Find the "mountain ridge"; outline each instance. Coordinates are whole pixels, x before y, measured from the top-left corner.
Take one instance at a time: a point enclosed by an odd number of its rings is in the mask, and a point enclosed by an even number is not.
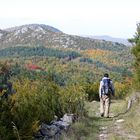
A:
[[[29,28],[33,30],[34,30],[40,27],[40,31],[41,29],[41,28],[45,30],[49,30],[53,32],[63,32],[59,30],[58,29],[53,27],[49,25],[41,24],[24,24],[26,25],[17,26],[4,29],[6,31],[10,31],[10,32],[15,30],[19,30],[23,28]]]
[[[128,41],[127,39],[123,38],[113,37],[108,35],[94,36],[90,35],[92,36],[88,35],[90,36],[85,36],[87,37],[95,39],[103,40],[108,41],[121,43],[125,45],[131,46],[129,45],[131,45]]]
[[[43,24],[26,24],[28,25],[23,25],[9,28],[2,30],[0,30],[0,47],[1,49],[9,47],[22,46],[40,46],[57,48],[62,47],[60,48],[65,48],[84,49],[98,49],[96,48],[102,49],[113,50],[111,49],[117,50],[121,50],[126,47],[125,45],[113,42],[102,40],[92,39],[92,38],[73,35],[69,35],[51,26]]]

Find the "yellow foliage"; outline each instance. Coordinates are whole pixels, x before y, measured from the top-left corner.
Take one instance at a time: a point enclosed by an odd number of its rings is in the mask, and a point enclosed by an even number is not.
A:
[[[40,121],[38,120],[37,120],[33,122],[32,125],[32,132],[37,132],[38,131],[40,127],[39,126]]]
[[[85,99],[85,95],[86,96],[82,86],[78,85],[76,85],[72,84],[74,85],[69,85],[66,87],[60,90],[59,95],[60,93],[60,101],[63,112],[73,113],[74,111],[78,116],[78,114],[83,112],[83,103]]]
[[[109,59],[113,57],[110,56],[113,56],[115,52],[109,51],[108,50],[94,49],[95,50],[91,49],[93,50],[87,50],[81,51],[81,53],[89,57],[100,61],[107,64],[116,65],[114,66],[118,65],[119,67],[120,63],[118,62],[114,59]]]
[[[129,90],[131,87],[132,83],[132,79],[127,77],[124,79],[124,82],[116,82],[114,83],[115,89],[115,93],[117,98],[122,98],[128,94]]]

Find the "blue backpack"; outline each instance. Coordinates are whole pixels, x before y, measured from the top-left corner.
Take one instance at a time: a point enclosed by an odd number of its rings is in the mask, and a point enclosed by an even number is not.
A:
[[[110,82],[112,80],[108,79],[103,79],[102,82],[103,80],[103,85],[101,91],[102,89],[102,94],[104,95],[108,95],[113,92],[112,91],[112,90]]]

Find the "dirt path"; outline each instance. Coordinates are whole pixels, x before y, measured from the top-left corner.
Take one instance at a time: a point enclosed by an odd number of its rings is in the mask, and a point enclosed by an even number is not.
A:
[[[99,140],[137,140],[138,138],[136,136],[134,131],[129,132],[129,131],[124,128],[123,123],[126,121],[123,119],[120,119],[116,120],[116,121],[112,123],[112,125],[105,126],[101,126],[100,129]]]
[[[136,140],[139,138],[136,135],[135,131],[133,130],[127,129],[124,125],[124,124],[126,120],[125,121],[125,116],[129,110],[130,110],[132,101],[129,100],[128,104],[127,104],[126,108],[122,108],[119,106],[124,104],[123,101],[120,101],[119,105],[116,101],[113,103],[112,104],[112,108],[111,108],[112,110],[110,116],[110,118],[105,118],[101,119],[101,125],[99,129],[99,140]],[[116,113],[117,111],[116,109],[117,105],[119,110],[120,108],[120,111],[118,111],[118,114]]]
[[[137,108],[140,108],[140,103],[139,105],[136,109],[135,106],[131,109],[130,109],[132,105],[132,101],[120,100],[112,100],[111,104],[110,113],[110,117],[108,118],[100,117],[99,102],[97,101],[90,102],[86,102],[85,107],[85,108],[87,111],[87,116],[78,122],[74,123],[69,132],[64,139],[65,140],[139,140],[140,138],[134,130],[135,129],[132,129],[137,127],[131,125],[134,125],[133,118],[133,113],[135,113],[139,110]],[[139,117],[139,113],[136,114],[138,115],[134,114],[138,117]],[[139,127],[139,123],[137,128],[140,128]]]

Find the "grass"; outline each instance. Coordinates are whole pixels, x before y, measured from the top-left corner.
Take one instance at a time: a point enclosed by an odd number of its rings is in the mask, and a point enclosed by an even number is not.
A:
[[[121,125],[121,127],[122,127],[120,131],[122,131],[119,136],[115,135],[112,135],[110,138],[110,140],[121,140],[136,139],[140,139],[140,128],[139,130],[140,124],[140,100],[139,102],[140,97],[139,99],[140,96],[136,96],[136,100],[134,102],[133,100],[132,106],[128,112],[126,113],[120,113],[116,119],[124,119],[124,121]],[[121,101],[120,104],[122,106],[122,110],[124,106],[125,107],[126,107],[125,103]],[[135,95],[136,94],[132,95],[130,95],[134,97]],[[113,107],[113,111],[115,108],[116,107]],[[121,107],[117,107],[120,108],[121,108]],[[128,100],[127,98],[126,100]]]
[[[108,126],[106,127],[112,126],[112,124],[115,120],[112,118],[102,118],[100,117],[99,102],[95,101],[91,102],[86,102],[85,104],[85,108],[87,112],[87,115],[79,120],[79,121],[74,123],[70,128],[70,129],[67,134],[62,138],[65,140],[98,140],[99,138],[100,128],[104,126]],[[111,109],[110,107],[111,112],[110,113],[117,115],[117,114],[122,112],[126,104],[124,100],[113,100],[111,104]]]
[[[85,106],[87,111],[87,115],[86,116],[81,118],[71,126],[68,132],[63,138],[63,140],[91,140],[95,139],[94,140],[98,139],[99,130],[100,118],[95,115],[95,111],[97,107],[98,109],[98,102],[97,104],[96,102],[94,107],[93,105],[95,104],[91,103],[86,102],[86,106]]]
[[[139,101],[135,102],[135,103],[131,109],[130,112],[128,112],[125,116],[125,120],[126,120],[124,124],[124,129],[127,129],[127,131],[135,135],[140,139],[140,128],[139,130],[140,124],[140,102]]]
[[[101,118],[99,112],[99,102],[94,101],[92,102],[86,102],[86,104],[85,108],[87,111],[87,116],[82,118],[77,122],[74,123],[70,128],[70,129],[67,134],[63,137],[64,139],[65,140],[98,140],[99,138],[100,132],[101,134],[100,129],[102,127],[107,127],[107,130],[108,136],[107,140],[122,140],[135,139],[139,138],[140,140],[140,128],[139,130],[140,122],[140,102],[138,101],[134,103],[131,109],[127,112],[126,111],[127,107],[127,103],[128,99],[124,100],[112,100],[110,111],[110,114],[114,114],[114,117],[110,118]],[[118,119],[124,119],[124,122],[119,124],[119,122],[115,127],[116,120],[120,120]]]
[[[91,140],[96,139],[94,140],[98,139],[99,127],[99,119],[97,118],[84,118],[79,122],[77,122],[74,124],[73,125],[70,129],[66,137],[68,138],[63,140],[68,140],[66,139],[71,140]]]

